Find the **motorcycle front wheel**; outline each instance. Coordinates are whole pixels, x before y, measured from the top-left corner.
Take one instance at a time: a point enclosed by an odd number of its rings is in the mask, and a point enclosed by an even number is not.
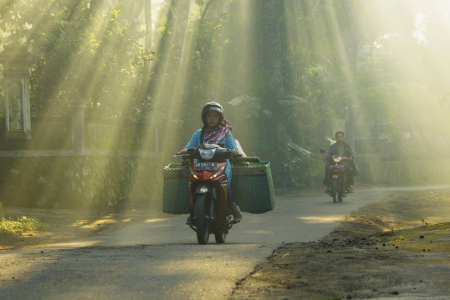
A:
[[[219,234],[215,234],[215,237],[216,243],[225,243],[226,239],[226,235],[228,234],[224,233],[217,233]]]
[[[214,206],[213,202],[204,194],[198,196],[195,202],[196,230],[197,228],[197,239],[199,244],[208,244],[209,238],[211,228],[210,224],[210,220],[213,216]]]
[[[331,193],[333,198],[333,202],[335,203],[338,202],[340,197],[339,196],[340,192],[339,191],[339,181],[338,179],[334,179],[332,182],[331,189]],[[342,199],[342,196],[341,197]]]

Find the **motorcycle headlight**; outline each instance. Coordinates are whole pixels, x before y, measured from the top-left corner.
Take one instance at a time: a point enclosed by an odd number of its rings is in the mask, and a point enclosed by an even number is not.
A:
[[[190,169],[190,175],[194,177],[196,179],[198,179],[198,177],[195,172],[191,167]]]
[[[338,163],[339,162],[343,159],[340,157],[333,157],[333,161]]]
[[[213,157],[216,150],[217,149],[210,149],[206,150],[202,149],[199,149],[199,153],[201,158],[204,160],[211,160]]]
[[[211,179],[213,179],[224,173],[225,169],[226,166],[223,166],[213,174],[210,178]]]

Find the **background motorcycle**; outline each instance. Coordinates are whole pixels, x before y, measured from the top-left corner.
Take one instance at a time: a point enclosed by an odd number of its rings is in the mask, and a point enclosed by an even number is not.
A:
[[[188,154],[178,154],[173,157],[187,157],[193,160],[190,164],[189,169],[190,173],[189,177],[190,181],[190,206],[192,221],[190,226],[197,234],[197,239],[199,244],[207,244],[209,240],[209,235],[214,234],[217,243],[224,243],[227,235],[229,231],[236,222],[232,218],[232,216],[228,201],[228,179],[225,173],[226,164],[225,159],[230,159],[230,161],[255,162],[260,162],[259,158],[243,157],[232,158],[232,150],[213,144],[203,144],[198,147],[187,149]]]
[[[329,195],[333,198],[333,202],[342,202],[344,197],[347,195],[347,185],[346,166],[342,163],[348,160],[348,157],[340,155],[334,155],[332,156],[326,157],[327,160],[331,160],[333,162],[328,167],[326,176],[328,177],[328,185]],[[323,148],[319,151],[322,153],[327,153]]]

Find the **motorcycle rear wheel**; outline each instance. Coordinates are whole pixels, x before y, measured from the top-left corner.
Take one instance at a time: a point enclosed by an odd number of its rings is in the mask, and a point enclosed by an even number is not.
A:
[[[339,183],[337,179],[334,179],[332,182],[331,189],[331,193],[333,198],[333,202],[336,203],[339,199],[339,193],[340,195],[339,188]]]
[[[198,196],[195,202],[196,230],[197,228],[197,239],[199,244],[208,244],[209,238],[211,227],[209,218],[213,216],[214,206],[213,201],[210,201],[205,194]]]

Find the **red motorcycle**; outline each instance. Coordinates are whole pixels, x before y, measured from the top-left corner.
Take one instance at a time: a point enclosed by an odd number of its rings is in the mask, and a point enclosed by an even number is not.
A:
[[[332,160],[332,164],[329,165],[327,170],[328,184],[328,193],[333,199],[334,203],[343,201],[343,197],[346,197],[347,193],[347,185],[346,166],[342,163],[348,160],[348,157],[343,156],[339,155],[334,155],[325,158],[328,160]],[[325,150],[321,149],[320,153],[325,153]]]
[[[259,158],[250,158],[246,157],[232,158],[232,150],[213,144],[203,144],[198,147],[187,149],[188,153],[182,155],[178,154],[174,157],[187,157],[191,160],[190,165],[190,185],[189,189],[190,195],[190,213],[192,221],[190,226],[197,234],[197,239],[199,244],[207,244],[209,240],[209,235],[214,234],[217,243],[224,243],[227,235],[229,231],[236,222],[232,219],[232,215],[227,201],[228,195],[228,179],[225,173],[226,164],[225,159],[229,159],[248,162],[259,162]]]

